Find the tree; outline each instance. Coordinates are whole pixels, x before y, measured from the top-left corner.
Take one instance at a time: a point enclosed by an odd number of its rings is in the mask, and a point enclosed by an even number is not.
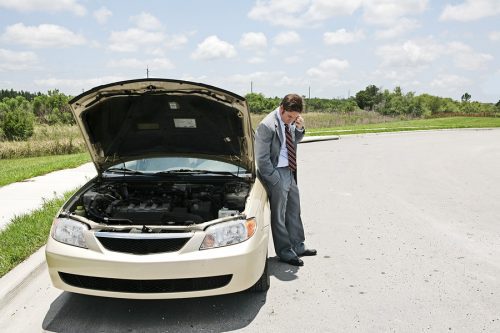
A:
[[[471,95],[467,92],[465,92],[461,97],[461,101],[464,102],[469,102],[471,98]]]
[[[34,98],[33,103],[33,110],[39,122],[51,125],[56,124],[73,124],[74,120],[68,103],[70,98],[56,90],[49,90],[47,95],[41,95]]]
[[[35,118],[31,110],[31,105],[23,96],[18,96],[14,98],[4,98],[0,104],[0,115],[2,132],[8,140],[25,140],[32,136],[34,128],[34,120]]]
[[[363,90],[356,93],[355,98],[356,102],[361,109],[368,109],[372,111],[375,109],[376,105],[382,102],[382,94],[379,88],[374,85],[369,85]]]
[[[275,97],[276,98],[266,98],[263,94],[259,93],[250,93],[245,95],[245,99],[246,99],[251,113],[268,113],[276,108],[279,104],[279,98]]]

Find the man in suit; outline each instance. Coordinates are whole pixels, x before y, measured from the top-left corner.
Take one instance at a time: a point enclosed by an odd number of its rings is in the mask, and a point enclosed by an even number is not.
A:
[[[302,266],[303,262],[299,257],[316,255],[317,251],[313,249],[307,249],[304,244],[305,239],[303,226],[300,214],[300,200],[296,174],[297,167],[296,160],[297,143],[301,141],[304,135],[304,120],[301,115],[303,108],[303,102],[302,97],[296,94],[288,94],[283,99],[278,108],[267,115],[257,127],[255,135],[255,152],[257,167],[257,173],[267,190],[269,196],[271,212],[271,227],[275,251],[281,261],[297,266]]]

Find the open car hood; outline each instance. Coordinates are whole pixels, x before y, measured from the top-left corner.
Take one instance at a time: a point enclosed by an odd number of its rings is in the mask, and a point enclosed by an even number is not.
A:
[[[189,156],[219,160],[237,165],[254,174],[255,168],[253,146],[253,133],[247,104],[244,98],[230,92],[204,84],[184,81],[163,79],[140,79],[113,83],[96,87],[70,100],[70,106],[87,145],[93,161],[99,174],[112,165],[141,158],[166,156]]]

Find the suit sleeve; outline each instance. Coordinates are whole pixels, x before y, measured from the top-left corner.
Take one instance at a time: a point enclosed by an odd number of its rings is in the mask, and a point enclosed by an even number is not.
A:
[[[278,182],[280,178],[278,173],[272,163],[271,158],[271,146],[274,134],[274,133],[269,127],[262,123],[257,127],[255,135],[255,152],[257,168],[260,175],[266,183],[274,185]]]
[[[305,128],[302,128],[302,130],[300,130],[297,128],[295,128],[295,139],[296,143],[300,142],[303,138],[305,134]]]

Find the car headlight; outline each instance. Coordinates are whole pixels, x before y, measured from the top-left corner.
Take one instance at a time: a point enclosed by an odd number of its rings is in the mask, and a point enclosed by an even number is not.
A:
[[[52,233],[52,237],[57,241],[67,244],[84,248],[88,248],[84,237],[84,232],[90,228],[85,224],[71,219],[65,218],[56,218]]]
[[[237,244],[249,239],[256,232],[256,222],[254,218],[244,220],[242,219],[219,223],[209,227],[205,230],[206,234],[201,246],[200,249],[208,249],[220,247]]]

